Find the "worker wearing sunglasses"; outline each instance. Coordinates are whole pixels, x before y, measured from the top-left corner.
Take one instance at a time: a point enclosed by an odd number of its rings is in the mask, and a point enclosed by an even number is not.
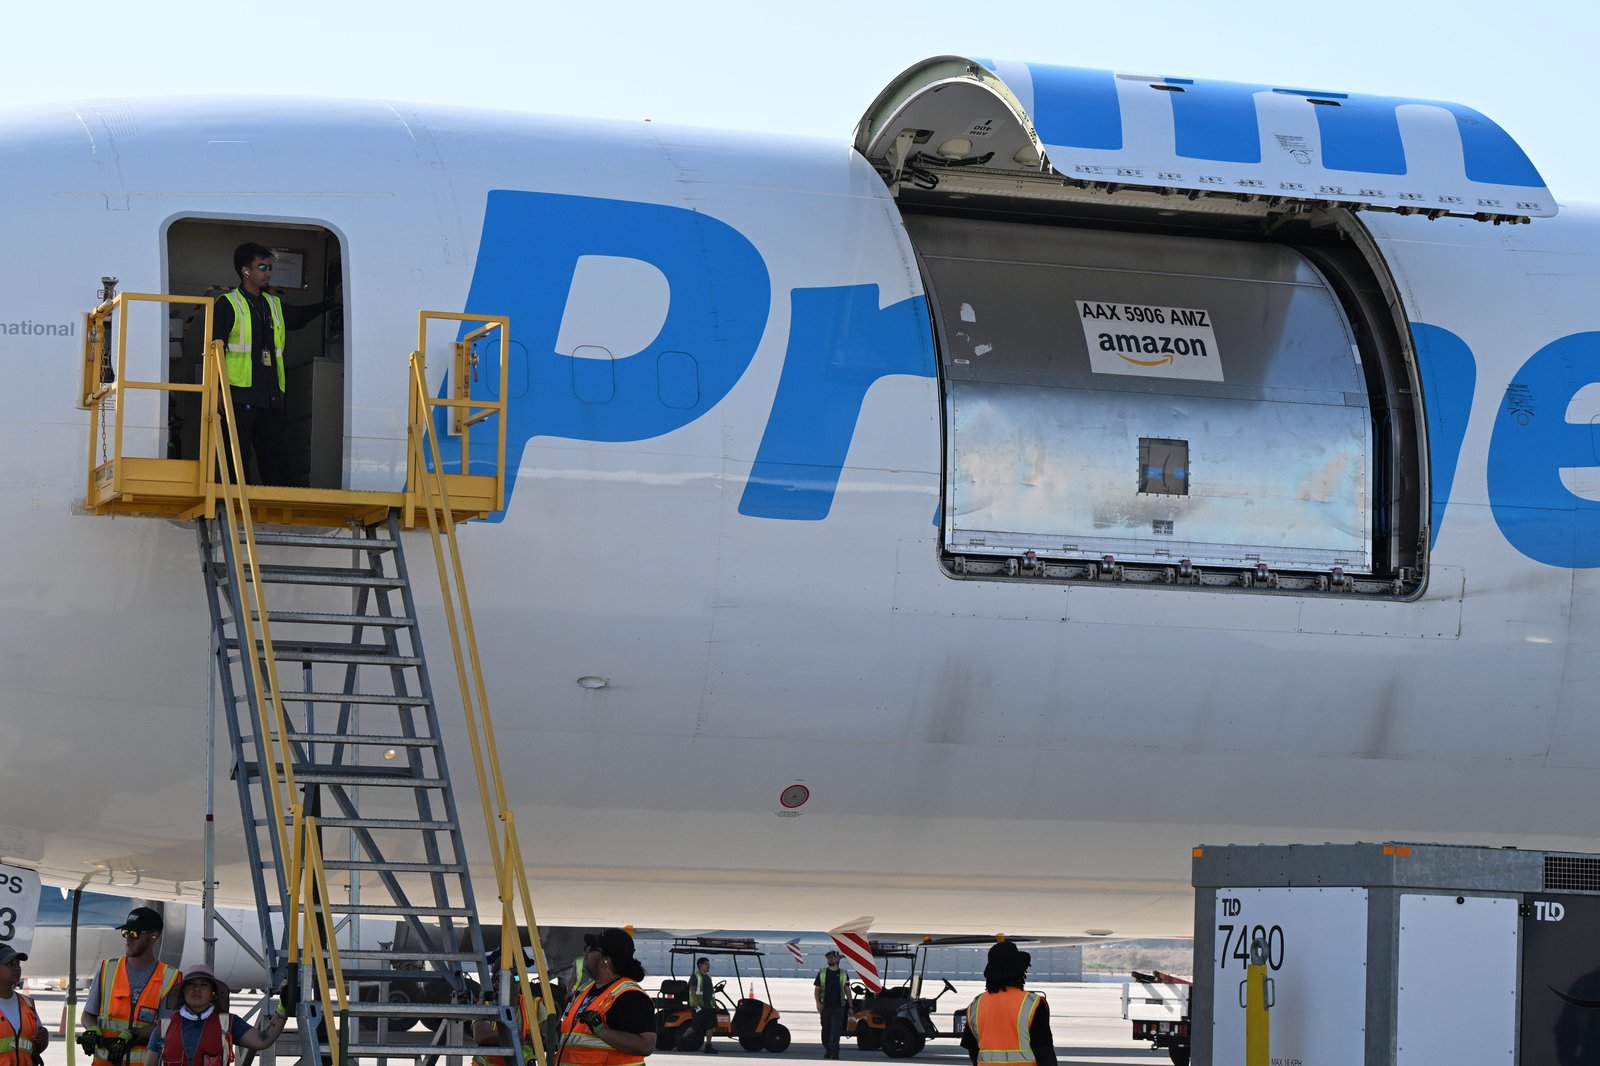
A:
[[[178,970],[159,961],[156,956],[164,924],[161,913],[149,907],[134,907],[118,930],[125,941],[123,957],[103,961],[91,982],[81,1016],[83,1027],[77,1042],[93,1059],[94,1066],[116,1066],[141,1062],[152,1030],[162,1014],[162,1002],[181,976]]]
[[[334,299],[312,304],[287,304],[270,289],[274,271],[272,250],[254,242],[238,246],[233,259],[239,285],[214,299],[212,338],[224,342],[224,364],[244,474],[234,473],[234,478],[252,484],[291,485],[297,477],[289,458],[285,355],[288,333],[301,328],[338,304],[342,296],[342,287],[335,287]],[[232,469],[232,450],[227,449],[228,465]]]

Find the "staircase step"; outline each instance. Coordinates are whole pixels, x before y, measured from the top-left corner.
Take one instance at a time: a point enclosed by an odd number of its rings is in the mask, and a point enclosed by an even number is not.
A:
[[[437,970],[408,970],[382,966],[346,966],[341,964],[341,971],[347,981],[388,982],[409,982],[437,977]]]
[[[426,697],[418,695],[404,695],[380,693],[346,693],[326,691],[281,690],[281,696],[286,703],[343,703],[369,705],[389,705],[419,707],[427,706],[428,701]],[[247,695],[236,696],[236,702],[244,703],[250,701]]]
[[[420,657],[390,654],[382,646],[323,641],[274,640],[273,653],[278,661],[341,663],[364,665],[419,666],[424,662]],[[230,649],[237,649],[237,642],[230,639],[223,644]],[[259,638],[256,643],[259,651],[264,645]]]
[[[415,626],[415,619],[407,616],[390,616],[300,611],[272,611],[269,618],[272,625],[287,624],[337,625],[403,628]],[[259,616],[252,611],[252,617],[259,621]]]
[[[421,949],[401,951],[389,950],[340,949],[340,962],[378,961],[402,959],[439,963],[447,962],[460,963],[475,963],[483,960],[484,956],[473,952],[456,952],[441,951],[431,952]],[[402,972],[419,973],[415,969]]]
[[[284,532],[258,532],[253,535],[257,545],[291,546],[295,547],[341,549],[357,549],[371,553],[381,553],[394,551],[396,541],[387,539],[361,538],[326,535],[299,534]]]
[[[327,817],[318,819],[318,825],[323,828],[332,829],[354,829],[413,830],[421,832],[448,832],[454,828],[454,823],[442,820],[418,820],[414,819],[362,817]]]
[[[470,918],[473,912],[463,907],[416,906],[410,905],[358,903],[330,901],[327,906],[331,911],[344,914],[383,916],[404,916],[454,918]]]
[[[465,1017],[495,1019],[499,1017],[499,1007],[494,1004],[428,1003],[383,1003],[350,1001],[350,1015],[370,1018],[383,1017]]]
[[[371,872],[391,872],[397,874],[411,874],[434,873],[462,874],[467,870],[464,863],[444,863],[325,859],[322,866],[330,871]]]
[[[291,742],[311,744],[346,744],[401,748],[405,747],[422,748],[437,748],[440,742],[434,738],[413,736],[310,732],[290,732],[287,737]]]
[[[387,588],[401,588],[405,583],[401,578],[384,575],[376,575],[364,570],[355,568],[315,567],[268,564],[260,567],[263,582],[350,587]]]
[[[326,768],[313,769],[309,767],[295,769],[296,783],[305,784],[352,785],[372,785],[390,787],[425,788],[449,788],[449,780],[439,778],[415,777],[405,773],[396,773],[385,771],[381,768],[373,768],[374,772],[363,772],[353,767],[346,767],[341,770]]]
[[[512,1056],[520,1059],[520,1053],[517,1049],[488,1047],[469,1045],[418,1043],[400,1043],[372,1044],[353,1042],[341,1049],[350,1061],[360,1058],[433,1058],[441,1056],[459,1056],[470,1057],[481,1055]],[[325,1057],[330,1053],[329,1045],[323,1043],[319,1048]]]

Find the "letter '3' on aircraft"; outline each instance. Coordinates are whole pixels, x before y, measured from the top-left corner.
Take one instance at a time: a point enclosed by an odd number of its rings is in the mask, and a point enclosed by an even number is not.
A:
[[[486,471],[505,440],[504,507],[460,530],[505,786],[544,923],[823,929],[840,913],[872,910],[888,928],[1146,936],[1190,929],[1189,848],[1195,844],[1406,838],[1593,850],[1600,669],[1600,227],[1592,210],[1557,203],[1510,134],[1462,105],[942,56],[908,69],[869,104],[850,144],[358,101],[90,101],[2,114],[0,337],[7,377],[0,488],[2,858],[69,885],[86,876],[146,897],[192,897],[201,883],[211,619],[193,524],[125,482],[85,480],[117,451],[203,473],[203,404],[194,392],[124,390],[91,439],[77,410],[87,312],[103,285],[202,302],[136,306],[124,331],[127,379],[190,387],[204,379],[204,302],[236,284],[230,254],[247,240],[272,248],[284,304],[343,303],[287,340],[287,456],[302,493],[370,494],[378,518],[408,485],[407,363],[421,309],[506,318],[506,343],[469,343],[476,361],[452,362],[455,325],[425,345],[430,394],[505,406],[463,445],[463,419],[437,415],[445,469]],[[225,902],[253,901],[245,830],[231,802],[218,805],[218,877]],[[288,698],[295,731],[367,728],[379,712]],[[306,648],[325,589],[283,593],[274,638]],[[339,690],[347,666],[305,654],[279,663],[287,690]],[[471,765],[454,685],[435,685],[451,766]],[[436,657],[448,651],[440,596],[419,580],[414,607]],[[494,898],[483,838],[464,817],[480,901]],[[403,739],[361,753],[375,775],[410,758]],[[232,750],[219,724],[217,779],[227,796]]]

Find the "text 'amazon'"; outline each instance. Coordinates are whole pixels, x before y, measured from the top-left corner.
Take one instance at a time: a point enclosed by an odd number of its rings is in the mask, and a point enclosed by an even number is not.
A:
[[[1224,376],[1210,312],[1202,309],[1078,300],[1077,307],[1094,373],[1221,381]]]

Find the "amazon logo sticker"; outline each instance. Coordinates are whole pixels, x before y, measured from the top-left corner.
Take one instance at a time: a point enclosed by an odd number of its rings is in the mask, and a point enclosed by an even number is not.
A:
[[[1096,373],[1214,381],[1224,381],[1221,357],[1213,329],[1211,312],[1203,309],[1078,300],[1077,307],[1090,357],[1091,369]]]

